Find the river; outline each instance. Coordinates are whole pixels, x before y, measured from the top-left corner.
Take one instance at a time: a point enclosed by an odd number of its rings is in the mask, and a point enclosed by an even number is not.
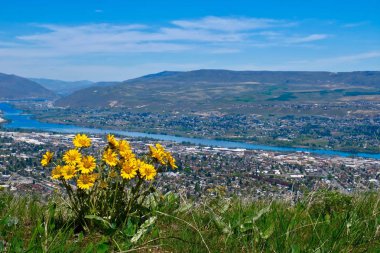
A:
[[[354,153],[319,149],[297,148],[284,147],[252,144],[248,143],[198,138],[179,137],[177,136],[157,134],[153,134],[120,130],[111,130],[88,128],[72,125],[49,123],[45,123],[34,119],[33,115],[25,114],[21,111],[16,109],[9,103],[0,103],[0,111],[2,111],[4,117],[8,122],[2,125],[4,128],[11,129],[25,129],[63,133],[78,133],[101,134],[111,133],[124,136],[137,137],[143,137],[161,140],[179,142],[186,142],[198,145],[229,148],[241,148],[251,150],[279,151],[282,152],[307,152],[318,155],[339,156],[345,157],[352,156],[367,158],[380,159],[380,154],[360,153]]]

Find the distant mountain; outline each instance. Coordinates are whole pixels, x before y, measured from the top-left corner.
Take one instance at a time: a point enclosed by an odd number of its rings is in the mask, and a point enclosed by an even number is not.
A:
[[[350,94],[363,95],[377,95],[380,90],[380,71],[342,72],[337,73],[329,72],[287,71],[240,71],[218,70],[197,70],[186,72],[174,72],[166,71],[129,80],[107,87],[92,87],[78,91],[55,102],[57,106],[72,107],[129,107],[159,109],[174,109],[178,107],[201,108],[208,108],[213,109],[235,104],[256,103],[282,101],[322,101],[322,99],[339,99]]]
[[[25,78],[14,75],[11,75],[0,73],[0,99],[3,100],[27,99],[34,99],[51,98],[55,97],[55,93],[49,90],[37,83]]]
[[[79,81],[65,81],[49,79],[41,78],[29,78],[30,80],[35,82],[52,91],[60,95],[67,95],[72,93],[78,90],[86,88],[92,86],[94,83],[90,81],[85,80]]]
[[[93,84],[92,86],[95,87],[103,87],[112,86],[118,84],[122,83],[121,82],[113,81],[103,81],[94,83]]]

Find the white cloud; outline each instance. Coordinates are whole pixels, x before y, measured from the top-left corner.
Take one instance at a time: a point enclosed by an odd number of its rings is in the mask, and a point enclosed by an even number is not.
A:
[[[48,57],[57,56],[68,56],[88,54],[125,53],[179,52],[183,51],[205,49],[211,53],[220,52],[226,52],[224,48],[234,48],[234,52],[240,52],[239,44],[244,44],[252,47],[271,46],[283,46],[287,44],[299,44],[311,42],[327,38],[326,34],[315,34],[296,37],[289,35],[284,35],[278,31],[265,30],[257,31],[257,29],[287,27],[294,25],[296,23],[281,20],[248,18],[234,18],[207,17],[197,20],[181,20],[173,21],[174,26],[167,25],[159,27],[149,26],[142,24],[135,24],[117,25],[104,23],[69,26],[50,24],[40,24],[34,25],[42,30],[37,33],[17,36],[14,45],[4,46],[6,42],[0,42],[0,56]]]
[[[325,39],[329,37],[329,35],[325,34],[313,34],[303,37],[297,37],[289,38],[285,40],[286,42],[291,44],[296,43],[303,43],[316,41]]]
[[[261,64],[261,62],[257,62],[257,64],[239,64],[231,66],[224,66],[224,68],[235,70],[258,70],[281,71],[334,71],[338,72],[345,71],[363,71],[372,70],[379,71],[380,69],[371,64],[366,64],[369,59],[380,61],[380,51],[370,51],[356,54],[336,56],[337,57],[322,58],[318,58],[306,60],[291,61],[287,61],[279,62],[272,64]],[[362,64],[357,64],[359,62]]]
[[[335,67],[339,64],[346,64],[358,62],[367,60],[380,58],[380,51],[368,51],[370,52],[365,52],[356,54],[344,55],[332,57],[322,58],[309,60],[305,60],[295,61],[289,62],[290,65],[303,66],[301,65],[318,66],[325,66],[323,67],[331,66],[335,66]],[[380,66],[380,61],[378,66],[379,68]]]
[[[219,49],[211,50],[210,53],[217,54],[232,54],[241,52],[241,50],[236,48],[217,48]]]
[[[0,71],[19,69],[32,76],[43,76],[53,78],[55,76],[47,76],[53,73],[58,79],[67,75],[76,79],[82,79],[91,76],[96,80],[107,79],[122,79],[125,73],[130,73],[131,69],[124,67],[125,59],[131,58],[144,59],[140,62],[149,62],[152,58],[160,56],[166,57],[172,63],[155,65],[136,63],[137,68],[131,67],[136,75],[167,69],[175,69],[182,70],[202,67],[209,68],[220,67],[227,62],[219,62],[218,58],[226,54],[239,56],[244,53],[251,53],[254,59],[253,48],[286,47],[300,47],[311,46],[319,41],[330,37],[330,35],[313,32],[308,33],[295,30],[300,23],[284,20],[237,17],[205,17],[194,20],[176,20],[163,25],[135,24],[118,24],[102,23],[71,25],[43,24],[30,24],[34,27],[28,33],[20,34],[10,39],[9,35],[0,37]],[[198,56],[202,57],[201,64],[183,64],[182,55],[193,61]],[[204,59],[217,62],[216,63],[208,62],[209,65],[203,65]],[[104,59],[109,58],[110,65],[105,66]],[[131,74],[126,74],[125,78],[131,78]],[[143,71],[137,67],[146,67]],[[95,62],[88,63],[94,58]],[[122,73],[117,75],[118,70]],[[37,74],[44,72],[48,74]]]
[[[290,22],[282,20],[271,19],[255,18],[237,18],[221,17],[209,16],[201,19],[193,20],[177,20],[172,22],[173,24],[186,29],[196,29],[211,30],[233,32],[240,31],[244,31],[274,27],[286,27],[296,25],[296,22]]]
[[[36,34],[17,36],[18,46],[0,48],[0,56],[6,56],[15,55],[34,56],[39,55],[40,57],[49,56],[62,56],[98,53],[125,53],[148,52],[178,52],[192,49],[197,45],[201,45],[205,43],[225,43],[240,42],[249,36],[243,33],[214,33],[210,31],[198,31],[190,29],[184,29],[173,27],[164,27],[154,30],[147,26],[138,24],[128,25],[94,24],[75,26],[62,26],[47,24],[38,26],[45,31]]]
[[[27,57],[65,57],[88,54],[111,54],[175,52],[190,51],[194,50],[213,53],[223,52],[234,53],[240,52],[244,49],[238,47],[242,45],[253,47],[270,46],[286,46],[286,44],[298,44],[307,43],[327,38],[326,34],[315,34],[298,37],[271,30],[262,30],[267,28],[276,29],[297,25],[295,22],[274,19],[215,17],[211,16],[195,20],[176,20],[167,25],[159,26],[151,26],[143,24],[132,24],[118,25],[105,23],[78,25],[34,24],[41,31],[31,34],[19,35],[12,41],[12,45],[7,41],[0,41],[0,56]]]
[[[337,57],[327,58],[318,60],[318,61],[323,62],[334,63],[338,63],[351,62],[365,60],[375,58],[380,58],[380,51],[369,51],[371,52],[366,52],[357,54],[341,56]]]
[[[350,23],[344,24],[343,27],[346,28],[353,28],[358,27],[369,24],[369,22],[367,21],[361,21],[363,22]]]

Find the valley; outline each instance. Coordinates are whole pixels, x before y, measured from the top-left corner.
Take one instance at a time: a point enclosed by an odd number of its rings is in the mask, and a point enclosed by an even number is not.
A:
[[[380,153],[380,141],[377,137],[380,132],[380,71],[334,73],[330,72],[274,71],[238,71],[216,70],[199,70],[186,72],[162,72],[121,82],[111,82],[95,83],[89,87],[43,101],[29,102],[13,101],[19,108],[34,115],[38,120],[51,123],[70,124],[85,127],[132,131],[189,137],[227,140],[266,145],[347,151],[352,152]]]

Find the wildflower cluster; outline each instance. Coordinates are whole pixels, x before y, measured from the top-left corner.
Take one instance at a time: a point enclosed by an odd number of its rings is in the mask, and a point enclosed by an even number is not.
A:
[[[61,158],[53,162],[53,153],[48,151],[42,156],[41,165],[46,167],[50,164],[54,164],[51,174],[51,178],[59,181],[66,191],[69,201],[69,206],[74,212],[82,226],[88,226],[85,218],[89,215],[95,215],[103,218],[105,217],[114,223],[123,222],[128,219],[130,215],[139,213],[142,209],[141,206],[148,195],[155,191],[152,182],[155,178],[159,170],[169,167],[176,170],[175,160],[170,153],[163,148],[159,143],[154,146],[149,146],[150,151],[148,154],[138,157],[133,151],[129,141],[116,139],[114,135],[107,135],[107,146],[101,150],[99,156],[94,156],[90,154],[90,149],[92,142],[90,138],[84,134],[77,134],[73,140],[74,147],[66,151]]]
[[[175,163],[175,160],[170,153],[170,152],[165,151],[161,144],[157,143],[155,147],[153,146],[149,146],[150,152],[151,157],[152,157],[157,160],[160,164],[165,165],[169,164],[173,169],[176,169],[177,167]]]

